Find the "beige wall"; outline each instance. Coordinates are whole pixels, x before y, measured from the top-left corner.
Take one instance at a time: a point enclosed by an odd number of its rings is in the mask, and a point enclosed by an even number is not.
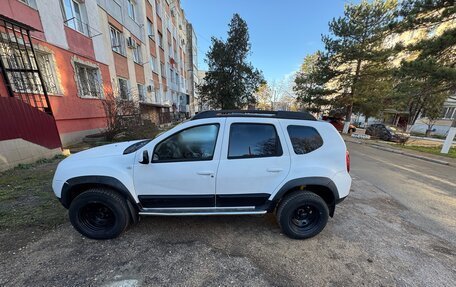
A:
[[[0,141],[0,171],[6,170],[14,167],[20,164],[32,163],[40,159],[47,158],[51,158],[56,155],[62,154],[62,150],[60,148],[54,149],[48,149],[39,145],[26,141],[22,139],[14,139],[8,140]]]

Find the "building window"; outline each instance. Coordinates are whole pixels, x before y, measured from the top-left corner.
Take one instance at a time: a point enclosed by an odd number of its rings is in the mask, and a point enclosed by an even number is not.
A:
[[[155,36],[153,23],[148,19],[147,20],[147,30],[149,38],[154,39],[152,40],[156,40],[154,38]]]
[[[163,63],[160,63],[161,72],[161,76],[165,78],[166,77],[165,66]]]
[[[158,73],[157,63],[157,59],[151,55],[150,58],[150,65],[152,72]]]
[[[160,48],[163,48],[163,36],[158,30],[157,34],[158,32],[158,44]]]
[[[445,107],[443,108],[442,117],[444,119],[456,119],[456,107]]]
[[[124,38],[122,32],[121,32],[112,26],[110,26],[110,33],[112,50],[122,55],[125,55],[125,51]]]
[[[136,21],[136,4],[134,0],[127,0],[128,14],[130,17],[131,18]]]
[[[96,68],[77,63],[75,63],[76,74],[78,87],[79,96],[83,97],[96,98],[102,97],[101,96],[100,81],[100,77],[98,68]]]
[[[309,153],[317,149],[323,145],[323,140],[320,135],[316,129],[312,127],[291,125],[286,128],[287,129],[295,154],[304,154]]]
[[[175,81],[174,77],[174,73],[172,69],[169,69],[169,75],[171,83],[174,83]]]
[[[40,70],[42,74],[46,90],[50,94],[58,95],[60,92],[58,85],[57,77],[54,63],[52,54],[39,52],[37,50],[36,55],[36,60],[38,64]]]
[[[129,100],[130,98],[130,88],[129,81],[125,79],[121,78],[118,78],[118,82],[119,94],[120,98],[124,100]]]
[[[21,2],[35,9],[37,9],[36,2],[36,0],[18,0]]]
[[[61,6],[63,15],[65,20],[64,21],[67,26],[84,34],[88,36],[88,26],[84,20],[87,19],[84,4],[79,1],[73,0],[61,0]]]
[[[144,85],[140,84],[137,84],[138,94],[139,100],[144,102],[145,100],[145,94]]]
[[[228,159],[251,158],[281,156],[282,154],[282,148],[274,125],[268,124],[238,123],[231,124],[230,131],[228,153]]]
[[[133,47],[133,58],[134,62],[139,63],[137,64],[142,64],[141,47],[141,46],[137,41]]]
[[[162,10],[161,5],[159,1],[155,1],[156,5],[156,12],[159,17],[162,18]]]

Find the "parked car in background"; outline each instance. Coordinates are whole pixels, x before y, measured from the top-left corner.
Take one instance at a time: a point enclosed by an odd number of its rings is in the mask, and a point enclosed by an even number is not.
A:
[[[391,141],[395,142],[404,143],[409,139],[410,135],[410,134],[399,130],[395,127],[383,124],[371,124],[366,130],[365,134],[369,135],[374,138],[380,139],[386,141]]]
[[[326,121],[330,123],[340,132],[344,131],[343,130],[344,124],[345,123],[343,118],[327,116],[323,116],[321,120]],[[348,132],[351,133],[356,132],[356,126],[352,124],[350,124]]]

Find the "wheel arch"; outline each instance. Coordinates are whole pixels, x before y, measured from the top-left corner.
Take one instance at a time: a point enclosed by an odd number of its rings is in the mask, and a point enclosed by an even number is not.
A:
[[[80,194],[90,188],[101,186],[110,188],[114,190],[123,196],[124,196],[128,203],[129,202],[128,206],[139,208],[138,203],[125,185],[119,180],[113,177],[107,176],[79,176],[67,180],[64,184],[62,188],[61,194],[60,201],[65,208],[69,208],[70,205],[73,199]]]
[[[302,178],[297,178],[289,181],[284,184],[274,196],[271,201],[272,201],[271,208],[269,209],[274,209],[282,199],[287,195],[298,190],[308,191],[316,194],[323,198],[323,200],[327,203],[329,210],[329,215],[333,218],[336,203],[338,203],[339,199],[339,194],[336,186],[334,182],[330,179],[326,177],[304,177]]]

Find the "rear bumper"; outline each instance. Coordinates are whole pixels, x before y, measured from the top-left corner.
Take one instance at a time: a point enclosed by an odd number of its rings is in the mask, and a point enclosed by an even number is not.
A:
[[[341,199],[347,197],[350,191],[352,181],[351,177],[347,171],[343,171],[338,173],[332,178],[332,180],[336,186],[338,193],[338,198]]]

